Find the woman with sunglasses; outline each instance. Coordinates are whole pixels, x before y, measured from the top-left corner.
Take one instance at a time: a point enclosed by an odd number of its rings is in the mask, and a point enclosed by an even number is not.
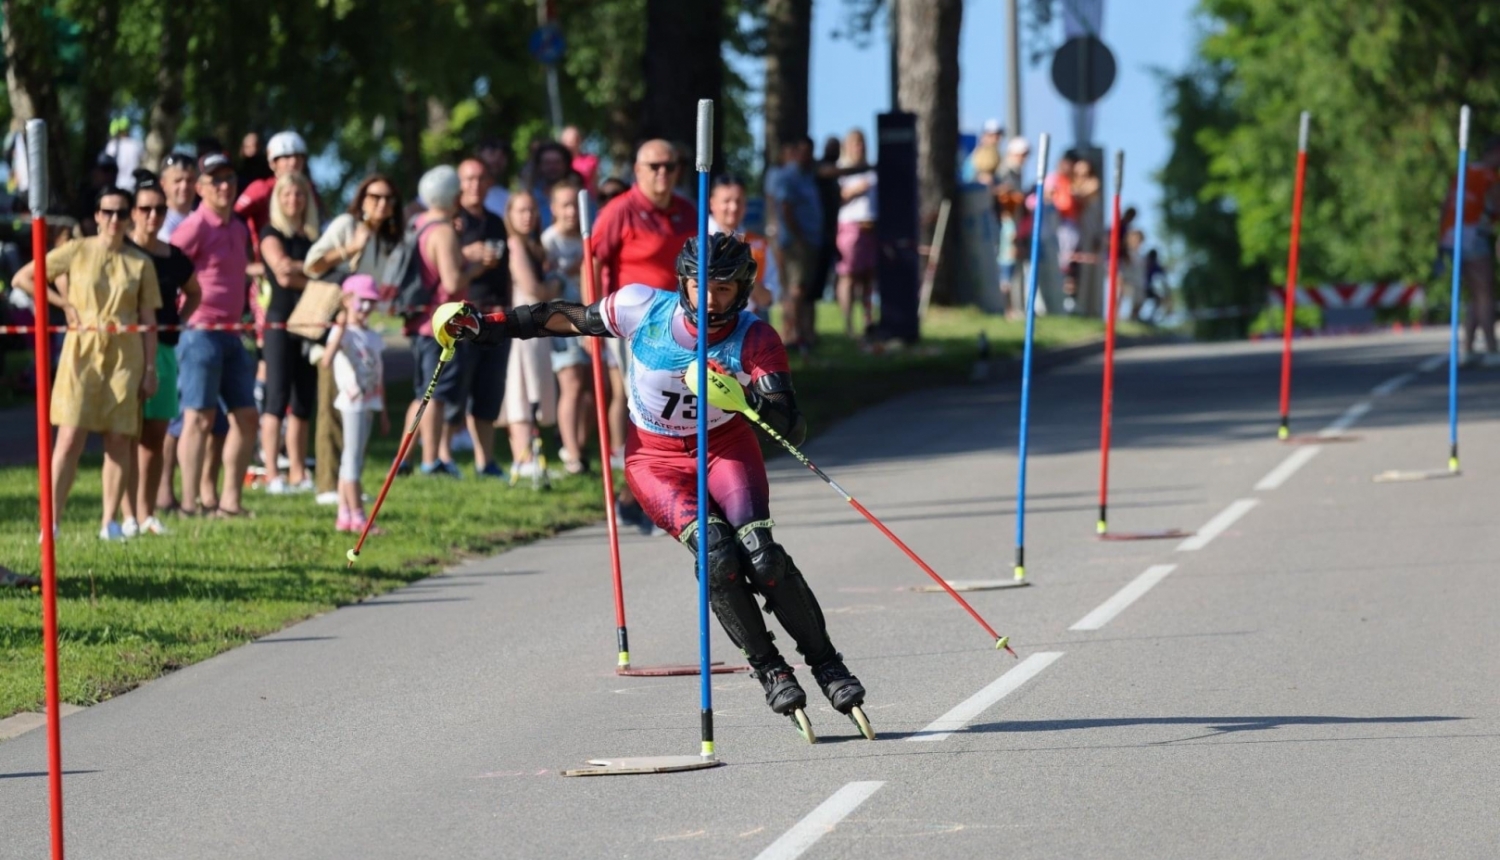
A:
[[[70,329],[65,337],[51,400],[52,422],[57,428],[52,467],[54,533],[62,517],[88,433],[102,433],[104,441],[102,540],[124,540],[122,526],[114,520],[125,492],[132,440],[140,433],[142,403],[157,393],[157,334],[154,328],[141,333],[100,330],[110,326],[153,322],[162,303],[154,265],[145,254],[124,244],[134,202],[130,194],[112,186],[98,193],[95,215],[97,235],[70,242],[46,254],[47,302],[63,310]],[[12,283],[29,294],[35,288],[30,262],[17,273]],[[67,275],[63,292],[49,284]]]
[[[146,254],[154,265],[162,303],[156,314],[156,323],[164,329],[158,333],[157,392],[144,403],[141,434],[131,462],[130,477],[123,503],[125,515],[122,531],[127,538],[142,533],[161,535],[168,533],[156,514],[164,468],[163,452],[168,426],[180,411],[177,387],[178,367],[174,350],[180,338],[176,328],[197,309],[201,296],[193,264],[183,251],[158,238],[170,210],[167,196],[157,175],[143,169],[135,171],[136,186],[131,230],[126,240],[129,246]]]
[[[386,176],[377,173],[366,177],[360,184],[347,211],[334,218],[305,255],[304,271],[308,277],[341,282],[352,274],[369,274],[378,282],[388,256],[402,239],[402,226],[397,216],[400,207],[394,185]],[[314,439],[316,501],[320,504],[336,505],[339,499],[338,474],[343,444],[341,417],[334,405],[337,389],[331,368],[320,365],[317,370],[317,412]]]

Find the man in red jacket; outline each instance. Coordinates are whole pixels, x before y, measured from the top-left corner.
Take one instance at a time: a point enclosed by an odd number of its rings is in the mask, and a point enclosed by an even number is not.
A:
[[[635,183],[630,189],[609,202],[599,213],[592,232],[591,247],[600,267],[603,297],[634,283],[662,290],[677,290],[676,259],[687,239],[696,234],[696,208],[692,202],[674,192],[680,164],[674,146],[663,140],[650,140],[639,147],[634,165]],[[612,447],[611,459],[622,458],[626,427],[626,399],[623,370],[627,359],[623,341],[611,339],[608,343],[614,366],[610,368],[611,398],[608,414]],[[626,487],[620,488],[618,511],[621,519],[647,532],[653,527]]]

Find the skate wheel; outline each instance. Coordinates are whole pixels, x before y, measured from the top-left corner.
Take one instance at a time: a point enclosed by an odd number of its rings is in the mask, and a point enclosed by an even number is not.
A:
[[[868,740],[876,740],[876,734],[869,722],[867,717],[860,706],[853,706],[848,715],[851,720],[856,726],[862,735]]]
[[[810,722],[803,708],[796,708],[789,716],[799,733],[810,744],[816,743],[817,739]]]

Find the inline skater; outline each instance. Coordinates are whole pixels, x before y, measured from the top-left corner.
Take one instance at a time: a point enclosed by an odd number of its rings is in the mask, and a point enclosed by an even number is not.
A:
[[[702,401],[689,385],[696,382],[696,317],[699,298],[698,239],[691,238],[676,258],[676,293],[638,284],[626,286],[591,306],[557,299],[485,315],[467,303],[446,303],[434,314],[435,335],[441,342],[472,341],[482,346],[509,338],[593,336],[627,338],[635,360],[630,364],[625,476],[649,517],[697,556],[696,423]],[[860,708],[866,692],[830,641],[818,600],[784,548],[773,539],[768,480],[754,428],[743,417],[708,404],[708,486],[711,497],[707,563],[711,607],[731,640],[744,652],[773,712],[791,717],[806,736],[806,694],[774,642],[754,598],[758,595],[790,636],[831,705],[872,737]],[[746,400],[774,430],[797,443],[805,436],[805,425],[796,405],[785,348],[775,330],[746,309],[757,270],[750,246],[733,236],[715,233],[710,239],[708,304],[710,375],[743,389]]]

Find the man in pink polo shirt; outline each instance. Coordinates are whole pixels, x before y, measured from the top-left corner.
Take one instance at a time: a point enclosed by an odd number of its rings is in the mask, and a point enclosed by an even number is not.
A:
[[[255,440],[254,361],[244,348],[239,332],[206,330],[194,327],[241,323],[246,307],[246,276],[250,235],[246,226],[232,211],[238,184],[232,163],[222,154],[210,154],[201,159],[197,188],[202,204],[177,227],[171,239],[194,263],[203,299],[189,321],[176,349],[179,365],[179,392],[185,420],[177,452],[183,473],[181,511],[187,517],[200,513],[197,496],[211,430],[221,398],[230,413],[231,430],[223,450],[225,478],[216,515],[226,517],[246,515],[241,503],[241,490]]]

